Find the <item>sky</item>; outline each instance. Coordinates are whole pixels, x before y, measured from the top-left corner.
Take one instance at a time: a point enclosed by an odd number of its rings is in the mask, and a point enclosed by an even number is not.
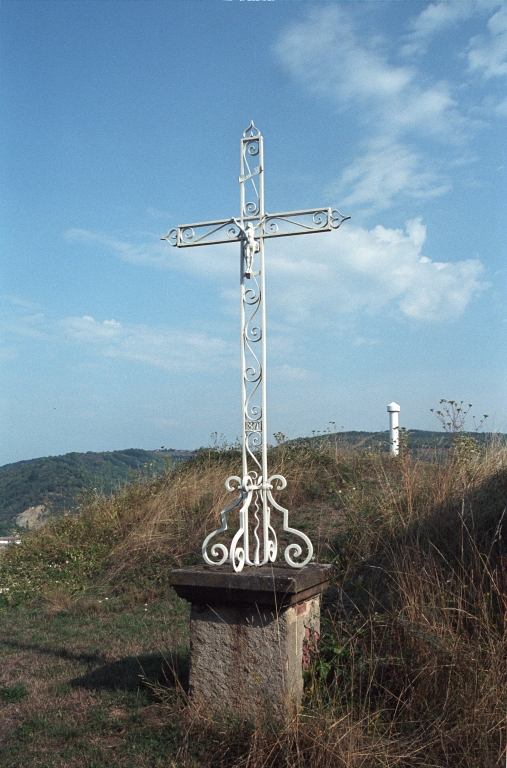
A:
[[[239,149],[241,135],[252,119],[264,137],[266,211],[273,212],[330,206],[351,217],[336,232],[266,242],[268,434],[281,432],[291,438],[329,430],[388,430],[388,403],[400,404],[400,425],[410,429],[440,429],[432,411],[442,398],[468,402],[478,420],[487,413],[486,429],[507,432],[506,298],[507,4],[490,0],[428,3],[417,0],[309,2],[289,0],[2,0],[0,9],[2,171],[1,214],[1,464],[68,452],[166,448],[191,449],[218,441],[234,442],[241,432],[239,349],[239,247],[235,244],[176,250],[160,238],[178,224],[239,216]]]

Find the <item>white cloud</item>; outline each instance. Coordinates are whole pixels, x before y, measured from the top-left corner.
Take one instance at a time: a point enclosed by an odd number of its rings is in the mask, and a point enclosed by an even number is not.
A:
[[[0,326],[5,342],[0,358],[7,361],[20,355],[19,345],[22,339],[43,343],[47,349],[65,342],[93,350],[98,361],[102,357],[117,358],[172,371],[198,370],[208,370],[212,367],[235,365],[237,348],[216,335],[163,326],[153,327],[144,324],[122,323],[115,319],[96,320],[90,314],[79,317],[66,317],[59,320],[51,320],[42,313],[32,314],[25,313],[5,320]],[[82,361],[76,365],[84,369],[97,366],[96,362]],[[22,307],[31,303],[20,300],[15,304]]]
[[[401,317],[425,321],[453,321],[462,315],[471,299],[487,286],[480,278],[484,268],[479,260],[472,259],[454,262],[432,261],[421,252],[426,238],[426,228],[418,217],[407,221],[405,230],[388,228],[378,225],[369,230],[348,221],[336,232],[310,238],[270,239],[266,261],[270,284],[270,307],[275,311],[270,321],[285,336],[287,323],[310,323],[323,327],[343,328],[344,318],[363,312],[371,314],[397,311]],[[230,350],[222,340],[204,335],[122,324],[115,320],[98,321],[86,316],[81,318],[69,318],[60,323],[68,336],[85,343],[101,343],[103,354],[137,360],[164,367],[204,367],[208,357],[227,356]],[[380,208],[403,189],[415,197],[441,194],[438,187],[427,182],[421,169],[419,179],[411,164],[418,161],[393,144],[382,161],[363,165],[359,162],[344,173],[345,181],[356,184],[346,203]],[[202,249],[184,249],[180,259],[173,261],[173,267],[214,280],[222,280],[225,271],[230,272],[230,247],[214,246],[212,259],[203,258]],[[403,176],[403,162],[409,166],[406,173],[419,182],[411,187]],[[225,311],[236,297],[227,293]],[[103,242],[107,244],[113,240],[104,236]]]
[[[361,336],[357,336],[353,341],[353,346],[357,347],[377,345],[377,344],[381,343],[381,340],[377,338],[366,338]]]
[[[41,309],[40,305],[17,296],[5,295],[0,295],[0,301],[3,305],[2,310],[2,319],[0,323],[0,331],[3,337],[9,342],[0,353],[0,359],[4,361],[12,360],[20,356],[18,346],[21,339],[32,339],[36,341],[45,341],[47,337],[45,326],[46,321],[43,313],[37,310]],[[10,305],[9,309],[4,305]]]
[[[269,372],[270,379],[273,379],[277,381],[289,381],[287,380],[300,381],[307,380],[310,376],[309,371],[303,367],[286,364],[270,367]]]
[[[503,117],[507,117],[507,97],[501,101],[501,102],[497,104],[495,110],[497,114]]]
[[[489,20],[487,26],[487,32],[473,37],[470,43],[468,54],[469,68],[471,72],[477,72],[486,78],[503,77],[507,76],[507,5],[503,5]]]
[[[399,51],[407,57],[416,54],[426,54],[429,43],[441,33],[463,21],[470,18],[479,21],[479,17],[486,15],[490,16],[484,31],[472,37],[463,51],[460,51],[460,57],[468,62],[468,70],[463,75],[463,80],[467,80],[466,75],[477,75],[485,81],[505,77],[507,73],[507,7],[504,2],[493,0],[466,1],[460,0],[452,2],[439,2],[428,5],[412,23],[412,32],[406,36],[407,43]],[[505,103],[500,101],[494,91],[485,97],[483,104],[489,114],[505,116]]]
[[[362,114],[363,122],[372,124],[383,133],[399,135],[408,130],[452,138],[463,129],[465,122],[456,109],[457,104],[451,94],[449,85],[443,81],[432,83],[421,77],[416,68],[390,63],[387,52],[381,49],[379,39],[357,34],[349,14],[340,7],[332,6],[310,11],[305,21],[294,24],[282,35],[276,47],[280,59],[289,72],[313,92],[320,94],[342,106],[353,104],[367,107]]]
[[[185,332],[180,329],[154,328],[139,324],[123,324],[115,320],[96,321],[92,316],[70,317],[58,321],[57,326],[68,339],[81,344],[94,345],[102,356],[120,358],[173,371],[190,370],[204,370],[213,364],[226,364],[232,352],[229,344],[217,337],[212,337],[202,333]]]
[[[23,337],[38,340],[47,340],[47,334],[45,324],[45,316],[41,313],[37,313],[18,316],[8,321],[3,324],[4,331],[18,337]]]
[[[463,87],[463,78],[456,82],[434,77],[432,66],[420,57],[409,65],[406,61],[400,64],[399,55],[412,46],[413,52],[424,53],[428,41],[438,33],[466,19],[496,10],[498,3],[443,2],[428,4],[412,23],[412,31],[405,39],[406,47],[389,47],[387,39],[356,32],[353,11],[345,5],[321,4],[307,12],[304,19],[289,26],[278,40],[276,51],[286,70],[310,91],[351,114],[360,125],[364,136],[362,153],[345,170],[333,188],[348,196],[344,201],[358,207],[353,213],[369,214],[403,202],[403,198],[423,198],[440,196],[451,189],[451,168],[470,159],[467,147],[476,130],[484,128],[467,102],[467,91]],[[473,38],[468,54],[469,66],[487,77],[503,74],[507,67],[507,6],[503,5],[488,21],[488,32]],[[467,39],[456,44],[455,61],[465,61]],[[497,114],[503,114],[503,104],[495,107]]]
[[[418,199],[425,199],[442,195],[449,191],[451,185],[447,177],[435,168],[429,168],[423,156],[402,143],[384,137],[370,142],[361,156],[344,170],[339,181],[331,185],[328,190],[329,194],[336,194],[340,196],[344,210],[361,208],[363,214],[371,214],[388,208],[402,196]]]
[[[380,101],[400,94],[412,80],[413,74],[409,68],[392,66],[373,45],[359,44],[351,18],[340,6],[334,6],[310,11],[305,21],[294,24],[284,32],[275,48],[286,68],[312,91],[342,102],[358,98],[373,98]]]
[[[347,223],[338,233],[322,234],[308,248],[308,243],[292,242],[289,247],[284,239],[271,242],[268,268],[270,272],[270,306],[282,313],[289,322],[316,324],[329,327],[340,326],[342,315],[366,313],[372,314],[396,312],[400,317],[425,322],[443,322],[454,321],[462,315],[472,298],[488,285],[480,280],[483,269],[481,261],[472,259],[455,262],[433,261],[423,255],[422,250],[426,237],[426,228],[419,218],[407,222],[405,231],[378,226],[369,230]]]
[[[472,1],[454,0],[454,2],[438,2],[427,5],[421,13],[411,23],[411,32],[407,37],[408,42],[401,48],[401,53],[405,55],[411,55],[415,53],[425,53],[427,49],[427,44],[432,37],[462,20],[468,18],[477,12],[477,3]]]
[[[166,241],[156,242],[133,243],[127,240],[121,240],[101,232],[79,229],[71,229],[64,232],[64,237],[71,241],[83,243],[92,246],[97,244],[105,248],[124,261],[135,264],[174,269],[192,273],[196,275],[209,277],[213,275],[230,273],[231,268],[231,249],[234,242],[224,248],[220,246],[208,246],[204,248],[190,248],[176,249]]]
[[[160,267],[167,267],[170,263],[170,254],[168,250],[167,243],[158,242],[144,243],[137,245],[127,241],[116,238],[100,232],[95,232],[87,230],[74,228],[66,231],[64,235],[68,240],[87,244],[99,244],[116,253],[122,260],[136,264],[149,264]]]
[[[28,301],[20,297],[8,294],[4,294],[0,296],[0,300],[8,303],[14,306],[20,307],[24,309],[36,310],[40,310],[41,306],[40,304]]]
[[[106,320],[102,322],[98,322],[91,316],[86,315],[80,318],[74,317],[66,318],[58,322],[58,325],[63,328],[66,334],[70,337],[78,341],[89,343],[103,342],[105,340],[115,340],[120,338],[123,332],[122,324],[114,320]]]

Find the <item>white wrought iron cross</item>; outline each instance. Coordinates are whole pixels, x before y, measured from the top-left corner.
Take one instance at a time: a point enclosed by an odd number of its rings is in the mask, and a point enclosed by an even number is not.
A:
[[[222,565],[228,560],[237,573],[245,566],[259,566],[276,561],[278,546],[276,533],[271,524],[271,509],[277,510],[283,514],[283,531],[302,540],[307,553],[302,559],[303,549],[299,543],[290,543],[284,550],[285,561],[294,568],[303,568],[313,558],[313,546],[307,535],[288,526],[288,511],[273,499],[273,490],[283,490],[288,484],[282,475],[269,476],[267,466],[266,388],[266,334],[264,241],[269,238],[330,231],[339,227],[343,221],[350,218],[331,208],[322,208],[269,214],[264,211],[264,181],[263,138],[252,121],[241,137],[240,184],[240,217],[179,226],[162,238],[178,248],[237,242],[241,243],[240,277],[241,309],[242,431],[242,477],[230,476],[225,483],[227,490],[239,492],[238,498],[221,512],[221,527],[207,536],[202,546],[203,559],[210,565]],[[214,538],[227,530],[227,514],[239,505],[239,526],[229,546],[219,542],[211,543]]]

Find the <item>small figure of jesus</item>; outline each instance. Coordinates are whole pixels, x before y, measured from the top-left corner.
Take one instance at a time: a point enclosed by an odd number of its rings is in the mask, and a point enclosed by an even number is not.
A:
[[[252,267],[254,254],[258,252],[260,247],[254,236],[255,228],[251,222],[247,222],[246,231],[237,220],[238,219],[233,218],[234,223],[238,226],[246,241],[245,247],[246,261],[246,269],[245,273],[248,278],[252,273]]]

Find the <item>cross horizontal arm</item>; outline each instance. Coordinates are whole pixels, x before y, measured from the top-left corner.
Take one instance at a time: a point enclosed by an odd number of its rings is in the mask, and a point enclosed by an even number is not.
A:
[[[279,237],[330,231],[339,227],[344,220],[351,218],[341,214],[338,210],[329,208],[320,208],[272,214],[266,214],[261,217],[257,216],[245,217],[242,222],[245,227],[249,222],[254,226],[256,238],[262,237],[266,238]],[[191,247],[204,245],[221,244],[240,241],[243,236],[242,231],[235,219],[225,219],[178,226],[172,230],[162,239],[177,247]]]
[[[319,208],[275,214],[266,214],[262,222],[261,233],[264,238],[279,237],[330,231],[339,227],[343,221],[350,218],[341,214],[338,210],[329,208]]]
[[[231,242],[237,242],[241,240],[241,231],[239,227],[232,218],[224,220],[219,220],[178,226],[177,228],[173,229],[162,239],[177,247],[184,247],[226,243]]]

